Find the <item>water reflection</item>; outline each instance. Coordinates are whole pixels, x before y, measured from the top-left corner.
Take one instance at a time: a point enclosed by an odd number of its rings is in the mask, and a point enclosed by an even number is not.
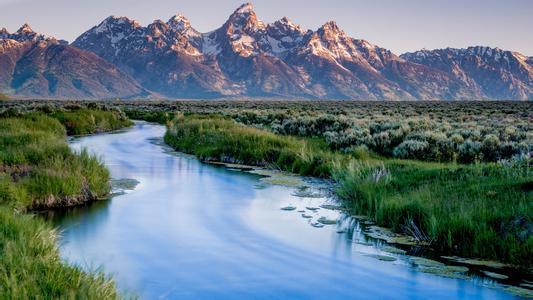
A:
[[[428,299],[511,298],[507,294],[480,286],[474,282],[433,276],[416,271],[401,260],[390,262],[377,260],[361,252],[380,253],[374,245],[363,245],[366,241],[358,222],[333,210],[322,209],[310,210],[321,205],[325,199],[297,197],[293,188],[261,184],[258,176],[202,164],[190,156],[174,154],[171,150],[154,142],[153,138],[162,136],[165,130],[162,126],[139,123],[133,129],[117,134],[86,137],[72,141],[72,148],[86,147],[103,156],[114,178],[131,178],[140,181],[136,189],[107,202],[54,214],[53,218],[62,230],[61,254],[67,260],[87,268],[101,266],[114,276],[121,289],[133,292],[144,298],[336,298],[383,298]],[[339,225],[325,225],[322,229],[311,226],[320,216],[340,220]],[[291,205],[298,208],[294,211],[283,211],[279,209]],[[304,218],[301,214],[309,214],[312,218]]]

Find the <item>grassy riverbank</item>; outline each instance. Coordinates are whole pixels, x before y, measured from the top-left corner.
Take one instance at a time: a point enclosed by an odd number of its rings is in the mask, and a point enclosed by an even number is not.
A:
[[[231,120],[220,117],[200,116],[178,116],[169,126],[165,141],[179,151],[195,154],[201,159],[266,166],[306,175],[332,177],[339,182],[338,194],[343,199],[348,210],[355,214],[364,214],[372,217],[381,225],[390,227],[395,230],[415,235],[442,253],[501,260],[528,268],[532,266],[533,238],[529,232],[532,220],[531,193],[533,177],[530,172],[527,159],[505,163],[477,164],[466,165],[422,162],[379,158],[364,147],[355,148],[347,154],[331,150],[322,138],[304,138],[277,135],[267,131],[238,124]]]
[[[67,132],[75,134],[107,131],[130,125],[130,121],[117,111],[74,110],[70,111],[39,113],[35,112],[21,115],[11,113],[0,117],[0,294],[6,298],[25,299],[33,297],[48,298],[86,298],[105,299],[118,297],[113,282],[99,274],[88,274],[75,267],[68,266],[61,262],[58,253],[55,231],[41,219],[27,214],[33,210],[69,206],[81,204],[101,198],[109,192],[109,173],[100,160],[84,151],[76,153],[70,150],[66,141]]]

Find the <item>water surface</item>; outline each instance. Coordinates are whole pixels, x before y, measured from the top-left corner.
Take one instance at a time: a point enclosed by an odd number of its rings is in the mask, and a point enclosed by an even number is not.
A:
[[[319,217],[339,218],[338,212],[321,209],[315,212],[305,211],[313,218],[303,218],[299,210],[317,206],[326,199],[295,197],[295,188],[261,184],[258,176],[201,163],[191,156],[173,153],[156,141],[164,135],[165,127],[139,122],[134,127],[120,133],[91,136],[72,140],[71,145],[76,149],[84,147],[102,156],[113,177],[137,179],[141,183],[133,190],[105,202],[56,214],[54,219],[62,231],[60,250],[62,257],[70,262],[89,269],[100,267],[113,276],[122,291],[145,298],[200,298],[204,299],[233,298],[298,298],[321,299],[346,298],[369,299],[504,299],[512,296],[470,280],[450,279],[419,272],[401,259],[394,262],[381,261],[363,254],[380,252],[371,246],[354,243],[359,237],[358,226],[346,221],[341,224],[317,228],[310,225]],[[284,211],[279,209],[291,205],[299,208],[293,211]],[[347,222],[350,227],[347,232],[337,233]]]

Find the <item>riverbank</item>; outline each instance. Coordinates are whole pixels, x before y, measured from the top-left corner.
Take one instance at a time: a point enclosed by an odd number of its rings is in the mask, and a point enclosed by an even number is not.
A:
[[[265,166],[304,175],[334,178],[339,184],[337,192],[349,213],[371,216],[379,225],[389,227],[396,231],[409,234],[443,254],[499,260],[529,270],[532,265],[530,254],[533,249],[533,238],[530,233],[531,215],[530,198],[532,177],[527,160],[506,164],[499,163],[466,165],[422,162],[379,158],[363,148],[348,154],[333,151],[320,139],[276,135],[268,131],[240,125],[229,119],[210,116],[185,116],[181,115],[169,123],[165,141],[177,150],[197,155],[202,160]]]
[[[72,110],[36,112],[22,114],[16,111],[6,111],[0,118],[0,294],[11,299],[22,299],[34,297],[53,298],[91,298],[102,299],[119,298],[113,281],[99,273],[86,273],[77,267],[69,266],[60,260],[56,243],[57,239],[55,230],[41,219],[33,217],[31,212],[36,210],[65,207],[83,204],[105,197],[110,192],[109,173],[98,157],[91,155],[86,151],[75,153],[70,149],[66,141],[67,134],[85,134],[108,131],[128,126],[132,124],[121,112],[113,110],[74,109]]]

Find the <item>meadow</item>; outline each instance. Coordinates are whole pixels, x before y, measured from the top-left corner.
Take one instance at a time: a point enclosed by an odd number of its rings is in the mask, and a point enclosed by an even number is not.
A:
[[[150,102],[143,101],[113,102],[48,102],[44,105],[53,110],[67,107],[90,108],[106,106],[121,109],[131,118],[167,124],[166,143],[178,150],[197,155],[201,160],[249,164],[284,170],[307,176],[314,176],[335,179],[337,193],[347,211],[353,214],[370,216],[380,225],[411,235],[441,254],[500,260],[529,270],[533,264],[531,255],[533,251],[532,222],[533,214],[531,160],[533,137],[531,133],[532,109],[531,102],[408,102],[236,101],[208,101]],[[43,104],[34,100],[4,105],[4,111],[33,111],[42,109]]]
[[[439,253],[499,260],[528,268],[532,265],[533,238],[530,231],[532,213],[531,190],[533,177],[530,171],[529,160],[523,159],[510,162],[475,164],[447,164],[382,158],[363,148],[349,153],[331,150],[323,140],[279,135],[268,131],[239,124],[228,118],[217,116],[179,115],[169,123],[169,129],[164,140],[177,150],[197,155],[201,160],[254,165],[283,170],[303,175],[333,178],[337,183],[337,194],[343,201],[345,208],[353,214],[370,216],[380,225],[415,236],[421,243],[428,244]]]
[[[40,295],[45,298],[84,298],[107,299],[118,297],[114,283],[108,278],[99,273],[87,273],[76,267],[68,266],[60,260],[57,245],[57,232],[41,218],[31,215],[38,210],[56,208],[85,204],[105,197],[110,192],[109,173],[99,158],[91,155],[85,150],[78,153],[73,152],[66,142],[67,134],[85,134],[111,130],[131,125],[131,121],[115,110],[76,109],[51,111],[43,109],[39,111],[24,113],[14,110],[2,111],[0,118],[0,295],[10,299],[27,299]]]

